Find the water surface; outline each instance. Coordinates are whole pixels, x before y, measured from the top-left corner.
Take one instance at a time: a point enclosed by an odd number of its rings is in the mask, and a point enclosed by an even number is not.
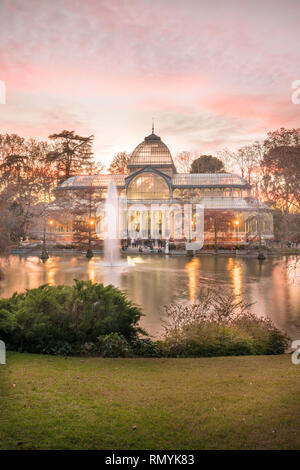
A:
[[[162,330],[161,321],[164,315],[163,306],[174,301],[196,301],[200,286],[222,286],[230,288],[236,296],[240,296],[248,302],[255,302],[252,308],[257,314],[269,316],[278,327],[288,332],[292,339],[300,339],[300,261],[295,268],[296,256],[273,257],[261,262],[254,258],[203,255],[199,257],[190,258],[183,256],[131,256],[127,258],[129,265],[113,268],[103,266],[103,259],[100,255],[89,261],[83,256],[67,255],[53,256],[43,264],[37,256],[10,256],[9,261],[5,268],[5,277],[0,283],[0,297],[7,297],[18,291],[36,287],[42,284],[71,284],[74,278],[85,280],[89,279],[95,282],[102,282],[106,285],[110,283],[126,291],[133,302],[141,306],[145,315],[140,323],[151,335],[158,337]]]

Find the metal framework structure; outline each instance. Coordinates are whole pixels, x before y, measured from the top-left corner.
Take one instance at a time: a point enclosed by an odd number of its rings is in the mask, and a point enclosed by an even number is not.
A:
[[[110,181],[114,182],[121,198],[126,196],[128,205],[140,202],[144,204],[163,203],[179,204],[183,208],[185,204],[201,204],[208,214],[212,211],[218,211],[226,213],[230,212],[234,218],[238,218],[239,226],[234,229],[244,234],[245,238],[258,231],[257,226],[261,223],[265,223],[267,237],[272,238],[273,234],[272,213],[268,206],[251,196],[251,187],[246,180],[239,176],[231,173],[195,174],[189,174],[177,173],[171,154],[167,146],[162,142],[160,137],[154,134],[154,129],[134,150],[128,164],[129,174],[82,175],[70,177],[59,186],[59,190],[70,190],[78,193],[82,190],[92,189],[97,195],[100,205],[105,199]]]
[[[145,137],[144,141],[139,144],[135,149],[132,154],[128,166],[131,169],[142,166],[148,165],[162,167],[170,167],[176,169],[170,152],[167,146],[162,142],[160,137],[156,135],[152,132],[149,136]]]

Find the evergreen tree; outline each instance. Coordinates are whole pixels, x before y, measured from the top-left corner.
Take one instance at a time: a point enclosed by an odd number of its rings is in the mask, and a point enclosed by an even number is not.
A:
[[[193,161],[191,165],[190,172],[191,173],[220,173],[225,171],[223,162],[217,158],[210,155],[203,155]]]
[[[57,170],[61,181],[62,181],[89,168],[92,162],[93,153],[92,150],[92,145],[94,137],[93,135],[86,137],[80,136],[73,131],[64,130],[57,134],[53,134],[48,137],[57,143],[56,148],[50,152],[46,157],[47,162],[56,164]]]

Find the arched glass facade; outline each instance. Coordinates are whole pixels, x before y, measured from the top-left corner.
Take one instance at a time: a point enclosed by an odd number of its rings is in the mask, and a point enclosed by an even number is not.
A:
[[[169,187],[167,183],[163,177],[156,175],[152,173],[143,173],[135,178],[131,181],[128,187],[128,191],[127,195],[129,200],[142,200],[169,199],[170,195]]]

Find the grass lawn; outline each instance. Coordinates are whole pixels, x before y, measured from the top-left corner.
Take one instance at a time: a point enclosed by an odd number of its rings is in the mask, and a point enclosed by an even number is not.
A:
[[[269,449],[300,449],[300,366],[293,365],[289,355],[275,356],[180,359],[127,359],[69,358],[13,353],[8,353],[7,366],[0,366],[0,449]]]

